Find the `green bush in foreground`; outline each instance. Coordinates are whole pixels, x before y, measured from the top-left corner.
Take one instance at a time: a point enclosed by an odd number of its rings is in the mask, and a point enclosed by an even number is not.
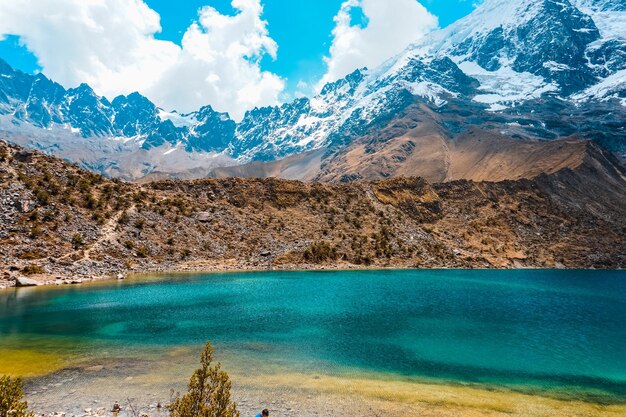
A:
[[[213,349],[210,343],[207,343],[201,355],[201,367],[195,371],[190,380],[187,393],[181,397],[175,399],[169,407],[171,417],[240,417],[240,413],[237,409],[236,404],[231,401],[231,382],[226,372],[222,370],[219,362],[212,367],[213,353]]]
[[[12,378],[8,376],[0,376],[0,417],[34,417],[33,413],[28,411],[28,404],[26,401],[22,401],[24,395],[23,390],[23,381],[19,378]]]

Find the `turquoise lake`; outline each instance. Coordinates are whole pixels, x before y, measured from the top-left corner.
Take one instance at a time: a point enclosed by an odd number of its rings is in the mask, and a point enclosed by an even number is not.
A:
[[[422,271],[276,272],[161,276],[90,285],[0,291],[0,349],[29,349],[86,359],[121,351],[129,357],[158,356],[174,348],[187,346],[195,349],[208,340],[233,363],[241,357],[242,368],[337,374],[359,372],[396,377],[435,380],[603,395],[626,399],[626,273],[622,271],[546,271],[542,270],[478,271]]]

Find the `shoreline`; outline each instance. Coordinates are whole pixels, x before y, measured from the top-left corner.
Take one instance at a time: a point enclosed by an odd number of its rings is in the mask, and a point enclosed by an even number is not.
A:
[[[580,414],[587,417],[622,416],[626,411],[626,402],[604,403],[589,401],[577,398],[574,392],[569,398],[559,398],[536,392],[521,392],[504,387],[479,386],[471,384],[390,380],[365,375],[345,376],[291,373],[253,375],[229,371],[233,385],[233,397],[243,415],[253,415],[263,408],[269,408],[273,416],[317,417],[321,416],[346,417],[357,415],[376,415],[397,416],[418,415],[448,417],[503,416],[538,416],[567,417]],[[144,376],[124,378],[112,385],[109,374],[106,384],[100,383],[96,375],[106,370],[106,366],[83,369],[94,381],[81,388],[71,383],[75,379],[62,371],[50,376],[29,379],[27,383],[27,399],[38,415],[106,416],[110,414],[107,407],[117,400],[125,407],[127,397],[148,416],[160,416],[156,404],[168,404],[168,386],[176,390],[184,390],[184,383],[164,381],[158,386],[150,386]],[[68,383],[73,389],[62,393]],[[164,408],[160,415],[168,415]],[[122,416],[131,416],[127,410]]]
[[[56,274],[38,274],[24,277],[37,282],[37,285],[19,286],[15,279],[23,274],[14,274],[8,279],[0,280],[0,290],[11,288],[46,287],[52,287],[62,285],[78,285],[83,283],[122,280],[135,277],[159,275],[178,275],[238,273],[285,272],[327,271],[374,270],[406,270],[417,269],[405,266],[369,267],[349,264],[343,265],[319,265],[297,264],[282,265],[278,267],[269,268],[260,268],[256,265],[249,265],[242,263],[234,265],[222,264],[218,266],[206,266],[208,262],[199,261],[201,267],[194,267],[187,264],[171,264],[166,268],[162,267],[131,269],[115,274],[81,276],[72,278]]]
[[[320,265],[316,264],[284,264],[267,268],[261,268],[256,264],[241,262],[216,264],[210,261],[195,261],[179,264],[167,264],[167,267],[159,266],[131,269],[115,274],[95,275],[68,277],[58,274],[41,274],[26,276],[19,274],[4,272],[5,279],[0,279],[0,291],[8,288],[53,287],[63,285],[78,285],[91,282],[122,281],[129,278],[158,275],[181,275],[239,273],[281,272],[366,271],[411,270],[428,271],[451,270],[482,270],[486,271],[499,270],[513,270],[517,269],[530,270],[568,270],[572,271],[591,270],[599,270],[595,268],[548,268],[544,267],[494,268],[462,268],[456,267],[444,268],[419,268],[414,266],[400,265],[386,266],[382,265],[367,266],[351,264]],[[37,284],[29,285],[17,285],[17,276],[33,280]],[[625,271],[618,267],[617,269],[605,269],[609,271]]]

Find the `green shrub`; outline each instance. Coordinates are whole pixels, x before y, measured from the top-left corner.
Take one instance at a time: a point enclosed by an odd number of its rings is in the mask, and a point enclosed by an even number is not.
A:
[[[226,372],[222,370],[220,362],[212,367],[213,353],[213,349],[209,343],[207,343],[201,355],[201,367],[194,372],[189,382],[187,393],[180,397],[176,398],[168,408],[170,412],[170,417],[240,417],[240,413],[237,409],[237,405],[231,400],[231,382]]]
[[[12,378],[8,376],[2,376],[0,379],[0,417],[34,417],[34,413],[28,411],[28,404],[26,401],[22,401],[24,396],[23,389],[23,381],[19,378]]]
[[[32,275],[41,274],[45,273],[45,271],[40,265],[34,264],[30,264],[28,265],[22,269],[22,272],[27,275]]]
[[[83,202],[84,207],[88,209],[93,209],[97,207],[98,206],[98,202],[96,198],[90,193],[84,195]]]
[[[34,225],[31,229],[30,234],[31,238],[37,238],[43,234],[43,229],[38,225]]]
[[[35,222],[39,220],[39,212],[37,208],[35,208],[28,216],[29,220]]]
[[[129,216],[127,212],[126,211],[122,212],[122,213],[118,219],[118,223],[122,225],[123,225],[127,224],[129,220]]]
[[[136,252],[137,256],[138,256],[141,258],[147,258],[150,254],[148,247],[144,246],[139,246],[141,247],[137,247]]]
[[[49,193],[46,191],[44,190],[40,190],[36,192],[36,195],[35,195],[39,203],[43,205],[47,205],[49,203],[50,197]]]
[[[330,260],[336,260],[338,256],[337,255],[336,247],[332,247],[329,243],[321,241],[323,242],[316,242],[312,244],[305,250],[304,255],[305,260],[310,262],[319,263],[324,262]]]
[[[83,246],[84,245],[84,241],[81,235],[77,233],[73,235],[71,242],[75,250]]]

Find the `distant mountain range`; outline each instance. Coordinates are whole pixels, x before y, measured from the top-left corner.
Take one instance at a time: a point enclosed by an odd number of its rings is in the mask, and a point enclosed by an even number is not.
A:
[[[13,69],[0,59],[0,133],[9,140],[69,159],[99,173],[130,179],[173,177],[188,178],[231,175],[345,181],[418,174],[436,182],[462,178],[494,180],[524,177],[557,169],[581,140],[594,140],[624,160],[626,156],[626,3],[622,0],[486,0],[472,14],[430,35],[374,70],[360,69],[324,87],[318,95],[277,106],[251,109],[239,123],[207,106],[189,114],[164,111],[136,92],[110,101],[97,95],[87,84],[68,90],[40,74],[32,76]]]

